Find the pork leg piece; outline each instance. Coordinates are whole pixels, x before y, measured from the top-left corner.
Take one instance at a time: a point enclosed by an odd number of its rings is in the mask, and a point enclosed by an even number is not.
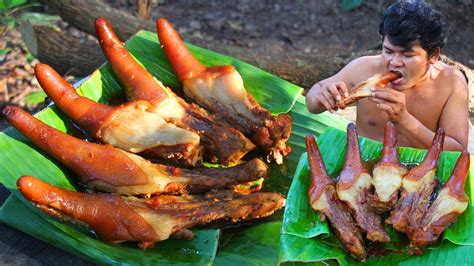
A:
[[[367,239],[376,242],[389,242],[390,238],[384,229],[381,224],[380,217],[371,209],[367,199],[371,192],[372,186],[371,182],[372,178],[363,165],[358,140],[358,136],[356,131],[356,127],[354,123],[350,123],[347,127],[347,146],[345,163],[339,177],[336,187],[337,194],[340,200],[345,203],[352,210],[354,217],[362,231],[366,233]]]
[[[113,146],[132,153],[140,153],[154,159],[159,159],[175,163],[177,162],[187,166],[194,166],[200,162],[202,158],[199,135],[193,131],[180,128],[166,121],[161,117],[152,112],[150,103],[142,100],[130,102],[117,107],[113,107],[93,101],[85,97],[80,96],[73,87],[48,65],[38,64],[35,67],[36,78],[46,93],[56,104],[62,110],[75,122],[95,138]]]
[[[51,185],[30,176],[22,176],[16,184],[23,195],[45,212],[56,217],[73,221],[77,220],[90,226],[100,238],[108,242],[118,243],[129,241],[137,241],[140,248],[144,249],[152,247],[155,242],[167,239],[174,234],[181,234],[189,228],[219,220],[228,220],[237,221],[265,217],[270,215],[285,205],[285,200],[281,195],[274,193],[267,193],[261,192],[248,195],[229,194],[225,197],[203,196],[160,196],[148,199],[140,199],[133,197],[124,197],[108,194],[89,194],[70,191]]]
[[[436,133],[433,139],[432,144],[423,162],[419,165],[411,169],[404,177],[402,183],[402,192],[397,204],[386,221],[387,224],[392,224],[397,231],[406,233],[410,235],[412,230],[418,227],[422,219],[428,208],[430,198],[436,184],[435,175],[437,169],[439,156],[443,148],[445,133],[444,128],[439,128]]]
[[[174,28],[164,19],[158,19],[157,24],[158,37],[169,60],[178,77],[182,81],[185,94],[215,115],[221,117],[231,125],[236,127],[252,140],[255,144],[266,151],[269,159],[281,164],[284,157],[290,152],[290,148],[286,144],[291,132],[292,117],[284,113],[274,117],[266,109],[262,108],[246,90],[240,75],[233,66],[215,66],[207,68],[198,61],[189,51]]]
[[[151,103],[152,107],[150,111],[181,128],[194,131],[201,137],[201,143],[205,149],[204,153],[210,161],[226,165],[238,163],[242,157],[250,151],[254,149],[255,145],[239,131],[230,126],[225,125],[220,125],[203,110],[197,106],[186,102],[171,91],[155,78],[134,60],[105,19],[99,18],[96,22],[96,31],[103,51],[125,90],[128,98],[132,100],[145,100]]]
[[[82,183],[90,188],[99,191],[112,192],[127,195],[198,192],[221,188],[256,180],[261,177],[267,175],[268,168],[264,162],[258,159],[254,159],[246,163],[230,168],[211,169],[207,168],[189,170],[166,165],[154,164],[136,155],[114,148],[109,145],[102,145],[81,140],[61,132],[43,123],[28,113],[17,107],[7,105],[3,110],[4,116],[18,131],[28,138],[37,146],[73,171]]]
[[[458,159],[450,178],[444,187],[439,193],[437,197],[428,210],[421,221],[420,226],[415,229],[413,233],[409,237],[411,241],[412,252],[421,255],[423,248],[427,245],[435,243],[443,231],[463,213],[468,208],[468,198],[465,190],[465,186],[469,170],[470,162],[470,154],[465,150]]]
[[[337,102],[337,106],[341,109],[345,109],[349,105],[363,98],[371,96],[371,88],[378,86],[379,87],[383,87],[389,82],[396,79],[401,77],[400,73],[391,72],[387,72],[382,74],[377,74],[362,82],[349,89],[349,96],[343,98]]]
[[[385,212],[391,210],[396,205],[398,198],[398,193],[402,183],[403,176],[407,173],[407,169],[400,164],[396,145],[397,143],[396,129],[392,122],[388,121],[385,126],[384,133],[384,143],[381,160],[374,166],[372,182],[375,189],[374,194],[370,196],[370,204],[373,210],[379,213]]]
[[[327,217],[333,230],[345,249],[353,256],[360,260],[365,260],[367,254],[365,250],[361,232],[355,223],[349,211],[345,205],[338,200],[333,180],[329,176],[327,172],[316,142],[313,136],[308,135],[306,138],[306,145],[308,153],[308,160],[311,172],[311,176],[310,185],[308,191],[311,206],[315,211],[319,211],[322,221]]]

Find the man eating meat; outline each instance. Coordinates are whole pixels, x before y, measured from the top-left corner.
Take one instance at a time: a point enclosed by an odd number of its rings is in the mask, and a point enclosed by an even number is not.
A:
[[[432,9],[430,5],[423,1],[399,1],[386,9],[379,29],[383,42],[382,54],[372,56],[366,56],[355,59],[335,75],[317,83],[311,88],[306,97],[307,109],[314,113],[320,113],[326,110],[332,112],[345,107],[344,99],[352,98],[357,100],[357,127],[360,135],[383,142],[384,126],[389,119],[395,125],[398,135],[398,145],[429,149],[437,128],[442,126],[446,131],[444,150],[462,150],[467,148],[468,140],[468,89],[466,80],[462,73],[455,68],[438,61],[445,37],[444,32],[445,24],[440,13]],[[367,80],[377,74],[381,74],[391,72],[399,75],[384,86],[379,83],[370,83],[367,97],[351,97],[351,88]]]

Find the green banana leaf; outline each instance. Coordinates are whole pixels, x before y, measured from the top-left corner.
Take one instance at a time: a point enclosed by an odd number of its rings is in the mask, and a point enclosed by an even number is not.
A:
[[[155,248],[144,252],[132,244],[112,245],[99,241],[89,232],[82,231],[78,228],[64,224],[44,214],[24,199],[16,187],[16,180],[23,175],[32,175],[52,184],[75,191],[75,182],[71,172],[48,155],[38,149],[14,129],[10,128],[0,134],[0,182],[12,192],[14,198],[10,198],[4,205],[0,214],[3,222],[60,248],[98,263],[145,263],[150,262],[173,263],[190,263],[209,264],[213,263],[219,230],[215,229],[194,230],[197,238],[173,252],[183,242],[167,241],[158,244],[159,248]],[[260,104],[275,114],[288,111],[293,107],[294,128],[301,128],[300,135],[295,135],[289,140],[294,151],[283,167],[275,167],[268,181],[265,185],[265,190],[275,190],[284,193],[288,190],[297,160],[304,149],[299,143],[302,136],[308,132],[318,134],[333,120],[343,125],[347,122],[339,117],[323,114],[320,118],[310,117],[304,105],[304,97],[300,96],[302,89],[243,62],[204,49],[189,45],[192,52],[206,65],[234,65],[243,77],[246,88]],[[159,45],[155,34],[143,31],[138,33],[125,44],[136,60],[167,86],[177,89],[181,86]],[[273,264],[277,259],[279,227],[271,221],[257,225],[255,230],[252,226],[237,234],[224,233],[224,237],[233,236],[232,243],[223,247],[219,255],[219,261],[245,261],[249,259],[257,261],[262,257],[257,254],[243,254],[239,251],[248,244],[246,232],[252,235],[257,231],[267,232],[274,238],[269,243],[267,238],[262,239],[262,250],[270,243],[274,244],[270,258]],[[79,93],[97,101],[108,103],[116,103],[123,100],[123,91],[109,65],[105,64],[86,79],[78,89]],[[64,132],[74,135],[78,132],[69,119],[54,105],[35,115],[42,121]],[[307,129],[304,125],[309,125],[316,130]],[[199,260],[192,254],[201,254]],[[282,218],[280,212],[274,219]]]
[[[307,192],[310,174],[306,152],[301,157],[291,186],[287,196],[287,203],[285,208],[280,245],[280,262],[296,261],[301,262],[314,262],[328,260],[337,260],[341,265],[358,264],[340,246],[334,239],[327,222],[321,222],[318,214],[310,208]],[[466,186],[466,191],[470,200],[469,207],[452,226],[447,229],[443,235],[441,244],[429,247],[423,256],[410,256],[402,251],[395,243],[388,243],[385,249],[394,249],[398,251],[387,256],[370,258],[366,264],[371,265],[389,265],[418,263],[415,265],[446,265],[456,263],[453,265],[472,265],[474,259],[466,255],[474,250],[474,216],[472,202],[474,198],[472,192],[473,186],[472,177],[474,172],[471,167]],[[346,133],[340,130],[330,128],[326,130],[317,140],[324,162],[330,176],[335,178],[341,170],[344,163],[346,147]],[[448,180],[460,153],[456,152],[444,152],[440,155],[438,170],[436,176],[443,184]],[[359,137],[360,146],[363,160],[369,163],[378,161],[381,155],[382,143]],[[401,162],[407,164],[419,164],[424,158],[426,150],[401,147],[399,151]],[[390,236],[394,242],[404,238],[402,235],[390,230]]]

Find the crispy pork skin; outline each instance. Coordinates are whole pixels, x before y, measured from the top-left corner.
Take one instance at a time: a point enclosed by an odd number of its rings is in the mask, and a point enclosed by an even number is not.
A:
[[[202,151],[199,135],[193,131],[181,128],[174,125],[153,112],[150,103],[142,100],[131,102],[115,107],[95,102],[78,94],[71,84],[66,81],[53,69],[47,65],[37,64],[35,68],[36,77],[45,92],[56,104],[63,111],[76,123],[93,137],[106,143],[129,152],[145,154],[152,158],[182,164],[188,166],[194,166],[202,161]]]
[[[412,234],[408,235],[411,241],[411,251],[417,254],[421,254],[425,246],[436,242],[443,231],[467,209],[468,205],[468,198],[465,190],[465,186],[468,174],[470,163],[470,157],[468,152],[464,151],[460,156],[450,178],[444,187],[439,193],[437,197],[427,211],[420,223],[418,227],[413,230]]]
[[[428,208],[431,195],[433,192],[436,182],[434,177],[437,169],[439,156],[443,147],[445,133],[443,128],[439,128],[436,133],[429,151],[423,162],[419,165],[411,169],[404,177],[402,183],[402,192],[397,204],[391,212],[389,217],[385,222],[392,225],[398,231],[410,234],[413,229],[418,227],[422,219]]]
[[[398,198],[398,193],[401,186],[403,177],[408,170],[400,164],[398,157],[398,152],[396,147],[397,141],[395,126],[389,121],[385,124],[384,135],[384,144],[382,152],[382,157],[379,162],[375,166],[373,172],[372,183],[374,187],[374,194],[369,197],[369,201],[371,206],[376,212],[380,213],[391,210],[396,205]]]
[[[387,72],[382,74],[377,74],[351,88],[349,91],[349,96],[343,98],[337,102],[337,106],[341,109],[345,109],[349,105],[363,98],[371,96],[371,88],[378,86],[385,86],[389,82],[398,78],[402,76],[398,73],[392,72]]]
[[[254,159],[241,165],[229,168],[210,169],[206,168],[198,169],[185,169],[153,163],[137,155],[120,150],[108,145],[102,145],[81,140],[61,132],[43,123],[28,113],[17,107],[7,106],[3,110],[4,116],[18,131],[28,138],[37,146],[73,171],[82,183],[95,190],[130,195],[194,192],[200,192],[232,186],[237,184],[256,180],[267,175],[269,169],[264,162],[258,159]]]
[[[51,185],[30,176],[23,176],[17,182],[18,188],[23,195],[45,212],[58,218],[73,221],[78,221],[91,227],[101,239],[109,242],[118,243],[128,241],[136,241],[140,247],[144,249],[152,247],[156,242],[168,239],[171,235],[176,234],[182,236],[185,231],[188,238],[192,237],[192,233],[186,229],[199,225],[203,225],[218,220],[226,220],[237,221],[264,217],[271,214],[284,206],[285,200],[281,195],[274,193],[267,193],[261,192],[248,195],[243,195],[228,193],[224,196],[220,195],[192,196],[162,196],[146,199],[140,199],[133,197],[123,197],[111,194],[89,194],[70,191]]]
[[[322,220],[327,217],[334,232],[344,247],[351,255],[360,260],[365,260],[367,254],[364,246],[364,242],[359,228],[354,221],[347,207],[339,201],[335,190],[334,183],[327,173],[326,169],[314,137],[308,135],[306,138],[306,145],[308,153],[308,160],[311,172],[311,179],[308,191],[311,206],[314,210],[319,212]]]
[[[240,130],[256,144],[267,152],[269,160],[273,160],[281,164],[284,156],[288,155],[290,148],[286,144],[291,132],[291,117],[285,113],[275,116],[260,106],[246,90],[240,75],[233,66],[221,66],[205,67],[191,54],[178,34],[170,24],[164,19],[158,19],[157,24],[158,37],[173,68],[182,82],[185,94],[216,116],[221,118],[234,127]]]
[[[115,34],[106,20],[100,17],[96,22],[96,30],[100,44],[104,53],[125,90],[128,98],[132,100],[145,100],[151,103],[152,108],[149,110],[166,121],[186,130],[194,132],[200,136],[201,144],[203,146],[205,159],[226,165],[238,163],[245,154],[254,149],[255,145],[239,131],[232,126],[224,125],[218,123],[202,109],[193,104],[189,104],[166,87],[136,62]]]

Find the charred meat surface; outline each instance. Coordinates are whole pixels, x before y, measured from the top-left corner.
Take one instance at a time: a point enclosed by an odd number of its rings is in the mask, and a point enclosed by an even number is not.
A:
[[[166,19],[158,19],[157,24],[158,37],[171,64],[183,84],[185,94],[214,115],[221,118],[238,129],[251,139],[256,145],[262,148],[267,152],[269,160],[274,160],[281,165],[284,157],[290,152],[290,148],[286,144],[291,132],[292,118],[286,114],[275,116],[260,106],[244,87],[243,81],[240,75],[233,66],[221,66],[205,67],[191,54],[178,34]]]
[[[379,213],[391,210],[397,204],[399,190],[402,184],[403,176],[407,173],[407,169],[400,164],[397,148],[396,146],[397,142],[396,129],[392,122],[390,121],[386,123],[384,131],[384,143],[381,160],[374,166],[372,182],[375,189],[374,194],[369,197],[372,209]]]
[[[371,209],[367,199],[371,192],[372,186],[371,182],[372,178],[369,173],[365,168],[362,162],[355,123],[350,123],[347,128],[347,146],[345,163],[339,177],[336,187],[337,194],[340,200],[347,204],[352,211],[356,221],[362,231],[366,233],[367,239],[376,242],[388,242],[391,240],[381,224],[380,217]]]
[[[3,110],[3,114],[10,124],[40,148],[73,171],[82,183],[95,190],[109,192],[113,192],[125,195],[175,193],[207,191],[213,189],[218,189],[242,183],[256,180],[267,175],[268,167],[262,160],[255,159],[234,167],[214,169],[205,168],[199,169],[185,169],[152,163],[139,156],[114,148],[109,145],[102,145],[81,140],[52,128],[21,109],[13,106],[6,106]]]
[[[337,102],[337,106],[341,109],[345,109],[349,105],[363,98],[371,96],[371,88],[378,86],[385,86],[389,82],[396,79],[401,77],[400,73],[391,72],[387,72],[382,74],[377,74],[362,82],[349,89],[349,96],[344,98]]]
[[[306,145],[308,153],[308,160],[311,172],[311,179],[308,191],[311,206],[314,210],[319,212],[322,220],[327,217],[334,232],[344,247],[351,255],[360,260],[365,260],[367,256],[362,235],[359,228],[356,224],[347,208],[337,197],[334,183],[327,173],[326,169],[314,137],[308,135],[306,138]]]
[[[465,191],[465,186],[469,170],[470,162],[470,157],[468,152],[464,151],[458,159],[455,167],[448,181],[444,187],[439,193],[437,197],[427,211],[417,228],[415,228],[410,236],[412,252],[417,254],[421,254],[425,246],[436,242],[443,231],[463,213],[468,208],[468,197]]]
[[[98,235],[102,239],[109,242],[117,243],[129,241],[137,241],[140,248],[145,249],[152,247],[155,242],[167,239],[174,234],[181,236],[192,237],[192,233],[186,229],[199,225],[203,225],[218,220],[226,220],[237,221],[264,217],[270,215],[284,206],[285,200],[281,195],[274,193],[267,193],[261,192],[248,195],[228,194],[223,197],[209,195],[205,196],[160,196],[148,199],[140,199],[133,197],[125,197],[109,194],[90,194],[75,192],[50,185],[31,176],[22,176],[17,183],[18,188],[23,195],[45,212],[59,218],[76,220],[91,227]]]
[[[175,94],[168,88],[155,78],[134,60],[123,44],[117,37],[108,23],[105,19],[99,18],[96,22],[96,30],[100,44],[104,53],[125,90],[128,98],[132,100],[145,100],[151,103],[150,111],[156,115],[180,128],[194,132],[200,136],[201,144],[204,149],[204,154],[206,158],[213,162],[220,163],[226,165],[238,163],[243,156],[255,148],[254,144],[239,131],[231,126],[219,124],[203,110],[197,106],[186,102]]]
[[[402,183],[402,192],[399,200],[395,208],[391,211],[390,216],[385,222],[392,225],[397,231],[407,233],[409,236],[415,228],[419,227],[423,217],[428,209],[429,201],[435,186],[435,175],[438,165],[439,156],[443,148],[445,133],[443,128],[439,128],[434,136],[432,144],[423,162],[419,165],[411,169],[404,177]]]

